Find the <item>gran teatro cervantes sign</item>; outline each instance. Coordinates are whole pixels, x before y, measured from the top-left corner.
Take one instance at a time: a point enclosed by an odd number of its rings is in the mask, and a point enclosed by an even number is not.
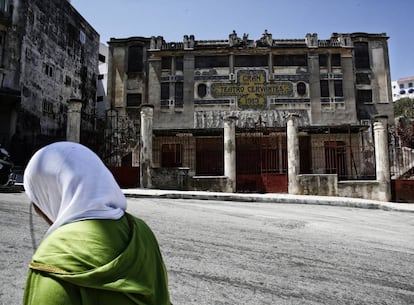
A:
[[[262,70],[239,70],[237,73],[237,81],[233,83],[213,83],[211,87],[213,97],[219,98],[226,97],[237,97],[239,108],[246,109],[261,109],[267,107],[267,97],[278,97],[282,96],[286,97],[293,96],[293,86],[291,82],[283,81],[267,82],[266,71]]]

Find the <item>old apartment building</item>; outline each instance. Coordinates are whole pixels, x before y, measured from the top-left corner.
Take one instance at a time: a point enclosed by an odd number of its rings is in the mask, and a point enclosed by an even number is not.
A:
[[[23,164],[30,157],[34,150],[50,142],[65,139],[68,102],[72,99],[83,100],[82,118],[83,130],[94,130],[98,69],[99,35],[89,24],[71,5],[68,0],[1,0],[0,6],[0,143],[9,148],[16,163]]]
[[[298,172],[301,176],[301,193],[313,193],[311,185],[333,177],[339,181],[376,179],[373,124],[377,117],[388,118],[389,123],[393,121],[393,107],[386,34],[350,33],[334,33],[327,39],[320,39],[317,34],[307,34],[303,39],[275,39],[267,30],[254,40],[246,34],[239,36],[235,31],[223,40],[198,40],[192,35],[185,35],[182,42],[167,42],[161,37],[137,37],[109,40],[108,100],[109,116],[107,134],[112,156],[110,161],[113,166],[141,167],[141,183],[144,187],[267,192],[287,192],[289,188],[289,118],[294,117],[294,125],[297,130],[297,156]],[[314,180],[306,186],[306,179]]]

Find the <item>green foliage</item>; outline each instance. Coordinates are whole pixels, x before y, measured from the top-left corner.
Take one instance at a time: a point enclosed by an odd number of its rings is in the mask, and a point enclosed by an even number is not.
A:
[[[403,117],[407,118],[414,119],[414,100],[409,98],[403,98],[394,102],[394,111],[395,117]]]

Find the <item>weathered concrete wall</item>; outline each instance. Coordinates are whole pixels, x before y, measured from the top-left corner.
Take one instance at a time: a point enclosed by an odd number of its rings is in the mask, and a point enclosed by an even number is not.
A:
[[[158,189],[177,190],[189,190],[189,183],[188,168],[153,168],[151,172],[152,178],[151,176],[153,186]]]
[[[337,181],[337,174],[313,175],[298,175],[300,195],[336,196],[342,197],[361,198],[369,200],[375,200],[384,201],[382,186],[379,182],[374,180],[366,181]]]
[[[378,200],[383,201],[383,196],[377,196],[383,192],[379,190],[381,186],[377,181],[342,181],[338,183],[338,196],[342,197],[361,198],[372,200]]]
[[[298,175],[299,185],[299,194],[304,195],[310,195],[331,196],[338,196],[337,181],[337,175],[333,174],[315,175],[307,174],[305,175]]]
[[[198,191],[226,192],[229,187],[228,178],[224,176],[193,176],[190,181],[190,186],[191,190]]]
[[[6,74],[3,85],[21,90],[21,106],[22,110],[17,120],[17,130],[20,134],[20,140],[30,147],[41,146],[52,141],[66,139],[67,101],[73,98],[83,100],[86,120],[83,128],[93,129],[93,119],[95,114],[98,65],[99,35],[77,11],[72,7],[68,1],[53,0],[15,1],[15,11],[13,19],[13,25],[8,31],[7,45],[5,51],[6,58],[10,63],[9,70]],[[31,150],[26,153],[31,154]]]

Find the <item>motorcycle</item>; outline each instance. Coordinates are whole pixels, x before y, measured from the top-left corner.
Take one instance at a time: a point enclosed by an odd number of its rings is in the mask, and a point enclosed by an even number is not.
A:
[[[15,175],[12,171],[14,165],[12,161],[11,160],[10,155],[6,149],[0,146],[0,186],[13,186],[15,182]]]

